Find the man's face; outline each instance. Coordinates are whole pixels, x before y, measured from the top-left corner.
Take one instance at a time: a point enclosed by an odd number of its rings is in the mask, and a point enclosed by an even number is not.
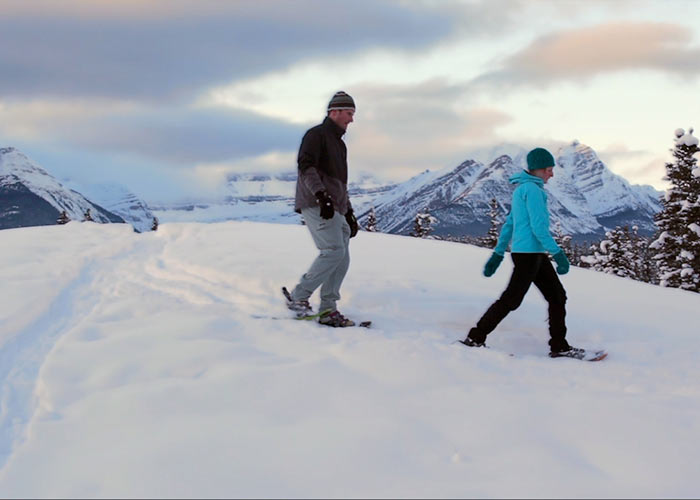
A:
[[[331,110],[329,113],[329,117],[340,127],[344,130],[347,130],[347,126],[354,121],[353,116],[354,118],[355,110],[343,109],[345,110]]]
[[[535,171],[531,171],[531,173],[538,177],[540,177],[546,184],[548,180],[554,176],[554,167],[546,167],[548,168],[533,170]]]

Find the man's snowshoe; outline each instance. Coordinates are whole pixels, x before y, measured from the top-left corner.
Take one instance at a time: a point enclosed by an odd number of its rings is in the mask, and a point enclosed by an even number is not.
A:
[[[355,326],[355,322],[345,317],[338,311],[325,311],[319,316],[318,323],[326,326],[337,327],[350,327]]]
[[[286,287],[282,287],[282,292],[285,296],[287,308],[295,313],[295,316],[299,319],[304,319],[315,316],[312,308],[307,300],[297,301],[292,300],[291,294],[289,292]]]

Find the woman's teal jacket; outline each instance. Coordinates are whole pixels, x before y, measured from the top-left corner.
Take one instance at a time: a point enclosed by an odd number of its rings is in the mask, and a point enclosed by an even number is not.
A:
[[[547,196],[542,179],[523,171],[510,177],[509,181],[517,186],[513,193],[511,210],[501,230],[498,242],[494,252],[503,256],[512,239],[511,253],[542,253],[549,252],[552,256],[561,250],[551,235],[549,228],[549,213],[547,205]]]

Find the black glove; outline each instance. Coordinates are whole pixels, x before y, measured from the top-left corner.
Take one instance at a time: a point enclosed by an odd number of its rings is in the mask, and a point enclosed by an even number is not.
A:
[[[359,229],[358,221],[354,215],[353,209],[349,209],[345,216],[347,222],[350,227],[351,232],[350,237],[355,237]]]
[[[323,191],[318,191],[315,195],[318,203],[320,207],[320,216],[324,219],[332,219],[334,215],[334,209],[332,200],[330,196],[327,192]]]

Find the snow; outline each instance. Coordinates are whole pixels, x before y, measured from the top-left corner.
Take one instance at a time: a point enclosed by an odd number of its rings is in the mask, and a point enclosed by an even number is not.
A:
[[[700,237],[700,225],[699,225],[696,223],[692,223],[687,227],[694,232]]]
[[[677,142],[679,145],[683,145],[691,147],[692,146],[697,146],[699,142],[697,137],[693,136],[692,133],[686,133],[677,139]]]
[[[162,222],[221,222],[232,220],[297,224],[301,224],[301,217],[293,211],[293,199],[256,202],[233,199],[226,203],[199,204],[182,207],[158,207],[151,210]]]
[[[130,224],[139,232],[150,231],[153,223],[153,216],[145,202],[141,201],[127,187],[117,183],[80,183],[70,179],[61,182],[64,186],[87,197],[112,213],[117,215]]]
[[[245,222],[161,224],[159,231],[137,234],[126,225],[71,222],[66,225],[0,231],[4,295],[0,305],[0,491],[3,497],[623,497],[697,497],[700,430],[699,338],[693,324],[700,302],[700,295],[575,268],[562,279],[568,293],[568,338],[574,346],[608,349],[609,359],[599,363],[547,358],[546,304],[534,288],[488,340],[491,349],[470,349],[456,343],[505,287],[512,268],[507,258],[492,279],[480,275],[490,250],[448,242],[362,232],[350,243],[353,261],[343,288],[342,313],[359,320],[373,319],[373,329],[328,329],[312,323],[271,319],[287,315],[278,288],[293,285],[317,253],[304,226]]]

